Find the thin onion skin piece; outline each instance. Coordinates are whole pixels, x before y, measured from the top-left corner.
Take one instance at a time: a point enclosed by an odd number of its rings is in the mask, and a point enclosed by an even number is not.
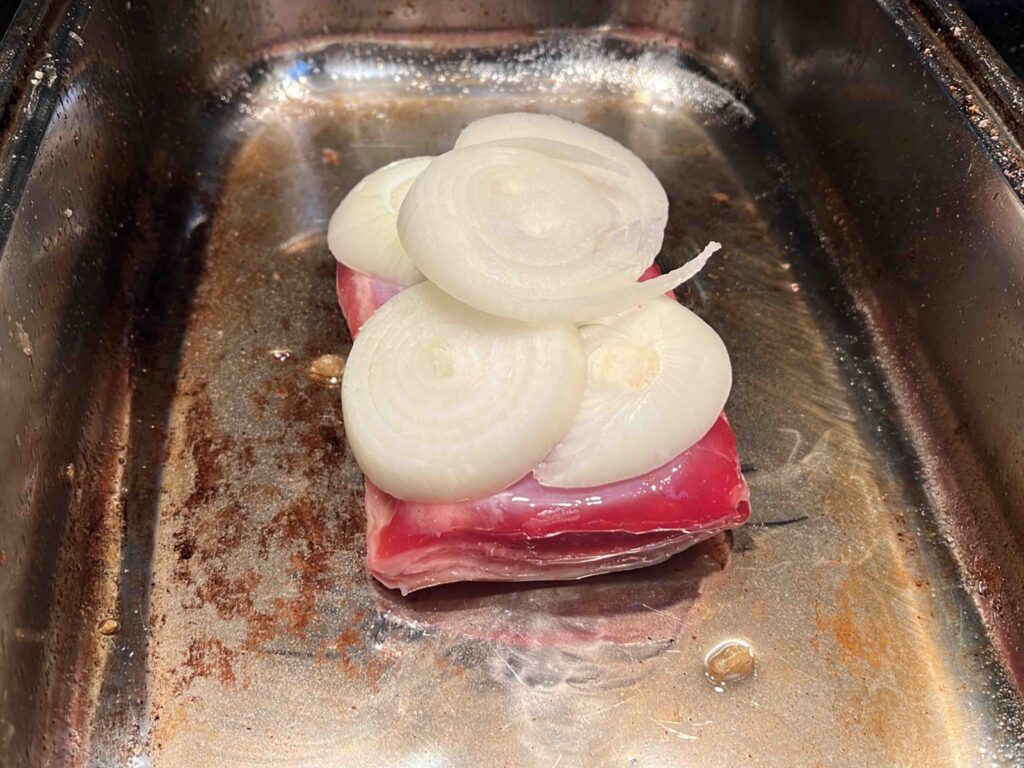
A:
[[[519,112],[499,114],[474,121],[462,131],[455,144],[456,149],[490,142],[523,139],[543,139],[570,144],[596,153],[624,168],[632,182],[633,189],[640,202],[644,217],[643,234],[640,244],[640,253],[650,264],[661,249],[669,208],[667,195],[659,180],[643,161],[630,150],[610,137],[584,125],[552,115]]]
[[[538,152],[497,142],[457,149],[436,158],[411,187],[399,214],[398,232],[406,252],[424,275],[456,299],[489,314],[527,321],[566,321],[581,322],[624,311],[675,287],[694,275],[721,245],[714,243],[682,267],[645,284],[635,282],[651,262],[637,254],[635,223],[624,210],[628,205],[565,163]]]
[[[634,310],[580,328],[588,356],[588,381],[581,406],[568,433],[533,473],[544,486],[563,488],[593,487],[627,479],[654,470],[699,441],[715,423],[729,396],[733,374],[727,350],[719,335],[695,314],[674,300],[660,297]]]
[[[332,214],[328,228],[328,246],[337,261],[359,272],[406,288],[422,281],[423,277],[405,252],[399,239],[396,224],[399,209],[412,183],[429,164],[433,157],[411,157],[392,162],[364,177],[345,197]]]
[[[566,432],[582,396],[586,365],[578,330],[569,323],[525,324],[485,315],[461,304],[427,282],[397,294],[364,324],[348,358],[342,386],[342,404],[347,436],[357,461],[368,478],[394,497],[430,502],[447,502],[484,497],[509,485],[527,474]]]

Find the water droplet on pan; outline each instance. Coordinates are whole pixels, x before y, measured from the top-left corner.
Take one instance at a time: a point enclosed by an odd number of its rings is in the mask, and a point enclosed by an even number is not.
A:
[[[752,647],[748,641],[736,639],[729,639],[721,642],[711,649],[704,658],[704,670],[706,678],[714,685],[717,691],[724,692],[727,686],[738,682],[748,677],[753,673],[755,666],[755,655]]]
[[[310,376],[315,380],[332,386],[340,384],[343,374],[345,366],[345,358],[341,356],[333,354],[325,354],[315,359],[311,364],[309,370]]]

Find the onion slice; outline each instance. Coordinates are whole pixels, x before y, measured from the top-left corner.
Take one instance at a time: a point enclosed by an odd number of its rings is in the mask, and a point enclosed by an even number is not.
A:
[[[396,161],[377,170],[362,179],[345,197],[331,216],[328,228],[328,247],[338,261],[354,270],[389,283],[407,287],[422,281],[423,277],[405,252],[398,237],[396,223],[398,212],[411,185],[433,158],[429,157],[413,157]]]
[[[495,115],[472,122],[462,131],[455,144],[456,149],[490,142],[523,139],[543,139],[574,145],[602,156],[624,169],[626,178],[623,183],[629,188],[631,197],[639,201],[642,213],[640,256],[650,264],[661,249],[665,227],[668,220],[668,200],[665,190],[655,175],[638,156],[615,140],[591,128],[556,116],[521,112]]]
[[[461,304],[428,282],[401,292],[385,304],[365,323],[348,357],[342,388],[343,417],[349,443],[364,474],[377,486],[400,499],[428,502],[450,502],[485,497],[510,485],[532,470],[566,433],[579,406],[586,379],[586,358],[578,330],[570,323],[527,324],[487,315]]]
[[[718,334],[695,314],[673,300],[661,296],[638,309],[582,327],[580,331],[588,356],[587,384],[579,410],[567,434],[535,470],[535,478],[544,486],[564,488],[595,487],[641,475],[661,466],[701,440],[718,418],[731,390],[732,374],[728,351]]]
[[[656,280],[638,284],[637,279],[651,263],[652,256],[642,255],[643,219],[631,185],[613,183],[620,167],[591,151],[548,139],[489,142],[454,150],[436,158],[412,185],[398,216],[398,231],[403,247],[422,273],[450,295],[484,312],[514,319],[535,321],[566,320],[580,322],[627,310],[688,280],[719,246],[713,243],[695,261]]]

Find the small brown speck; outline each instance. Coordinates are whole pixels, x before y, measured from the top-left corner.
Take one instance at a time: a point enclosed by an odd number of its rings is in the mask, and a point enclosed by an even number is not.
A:
[[[101,635],[110,636],[117,634],[119,632],[120,626],[119,622],[112,618],[105,618],[98,623],[97,630]]]
[[[340,166],[340,156],[338,152],[333,149],[324,147],[321,151],[321,159],[323,164],[336,167]]]
[[[731,196],[725,193],[721,192],[715,192],[711,194],[712,199],[721,204],[729,204],[731,201]]]

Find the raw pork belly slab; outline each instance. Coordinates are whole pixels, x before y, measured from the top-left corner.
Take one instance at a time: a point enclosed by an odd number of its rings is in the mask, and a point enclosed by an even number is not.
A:
[[[594,488],[557,489],[540,486],[531,474],[501,492],[484,499],[448,504],[427,504],[398,500],[366,481],[367,549],[370,572],[381,582],[404,593],[444,583],[475,580],[512,581],[579,578],[658,563],[719,531],[743,525],[750,513],[748,489],[740,469],[735,437],[724,412],[702,440],[663,466],[641,476]],[[337,288],[339,303],[354,338],[369,316],[401,289],[338,265]],[[659,273],[654,267],[644,277]]]

